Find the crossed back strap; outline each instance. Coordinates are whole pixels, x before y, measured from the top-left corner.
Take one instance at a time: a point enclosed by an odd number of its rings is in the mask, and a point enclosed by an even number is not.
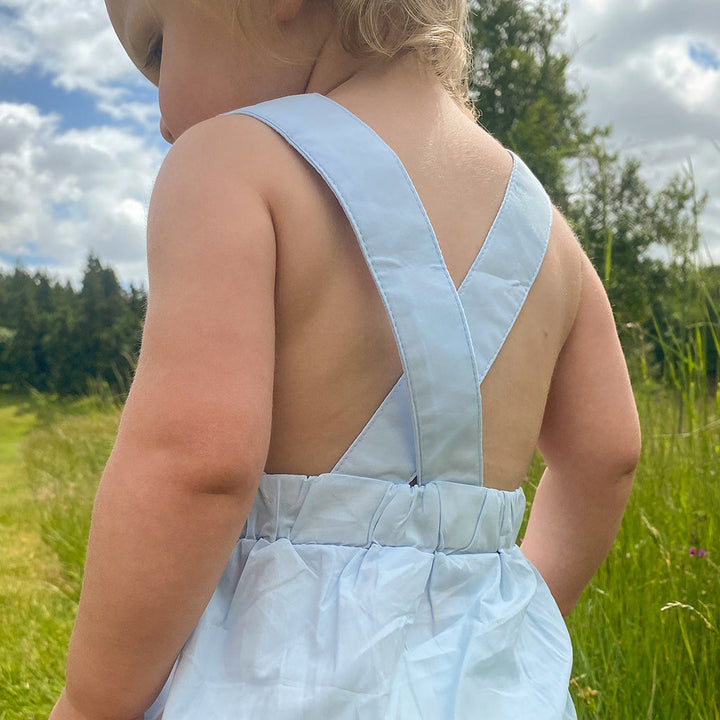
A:
[[[479,254],[458,290],[471,332],[481,383],[491,367],[523,306],[546,252],[552,220],[552,205],[543,187],[520,158],[509,151],[515,162],[502,205]],[[407,482],[417,474],[412,441],[412,426],[408,409],[408,389],[403,375],[334,468],[333,472],[354,475],[366,475],[396,482]]]
[[[397,156],[372,129],[338,103],[318,93],[284,97],[235,111],[261,120],[285,138],[324,178],[348,217],[389,316],[405,373],[333,471],[378,476],[382,466],[398,467],[399,458],[422,484],[433,480],[482,485],[481,406],[480,385],[514,323],[545,255],[551,219],[551,205],[543,188],[517,155],[504,201],[483,247],[458,291],[453,286],[429,219],[405,169]],[[412,453],[406,458],[397,440],[408,450],[409,424],[413,431]]]

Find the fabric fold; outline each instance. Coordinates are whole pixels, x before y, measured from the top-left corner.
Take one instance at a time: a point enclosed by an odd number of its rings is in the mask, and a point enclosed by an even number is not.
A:
[[[525,498],[521,487],[512,492],[442,480],[414,486],[365,477],[328,473],[320,476],[285,475],[264,475],[241,537],[271,540],[287,538],[294,544],[333,544],[366,547],[374,543],[385,546],[408,546],[430,552],[459,553],[494,552],[514,545],[523,517]]]

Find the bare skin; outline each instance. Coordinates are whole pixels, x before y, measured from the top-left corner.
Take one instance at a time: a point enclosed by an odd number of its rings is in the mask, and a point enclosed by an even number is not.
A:
[[[288,147],[281,143],[271,151],[279,170],[269,186],[275,221],[278,253],[276,296],[276,365],[272,431],[266,467],[267,472],[313,474],[330,471],[402,373],[396,345],[383,307],[347,219],[324,182]],[[426,209],[455,285],[459,286],[482,245],[502,201],[512,167],[512,160],[501,146],[438,91],[435,102],[404,89],[403,75],[399,74],[380,90],[362,91],[348,85],[327,94],[362,118],[394,149],[403,162]],[[483,408],[484,484],[512,490],[522,483],[538,437],[553,366],[571,324],[579,293],[578,252],[572,243],[560,237],[556,227],[542,271],[507,343],[482,386]],[[412,117],[412,129],[398,122],[397,117]],[[385,94],[396,99],[391,106],[377,97]]]
[[[312,168],[273,131],[259,127],[253,131],[264,157],[258,179],[272,211],[277,243],[275,385],[266,472],[314,475],[331,470],[403,371],[388,320],[352,230],[336,199]],[[455,285],[459,285],[480,249],[501,204],[513,164],[504,148],[452,100],[433,73],[411,55],[390,62],[358,60],[341,49],[329,19],[315,4],[281,3],[289,47],[310,60],[291,69],[260,62],[250,84],[216,89],[212,98],[218,113],[282,94],[313,92],[324,94],[348,108],[376,131],[401,158],[426,209]],[[547,393],[556,359],[572,322],[580,293],[580,251],[561,217],[557,213],[546,260],[514,329],[483,384],[483,424],[484,484],[509,491],[522,484],[539,435]],[[160,82],[163,134],[170,142],[208,113],[208,104],[178,102],[186,97],[187,72],[174,72],[171,63],[181,42],[168,40],[168,26],[183,29],[181,13],[168,14],[167,0],[151,3],[155,17],[166,17],[163,50],[163,78],[148,71],[149,78]],[[108,4],[118,29],[127,17],[128,33],[133,29],[132,14],[120,15],[120,2]],[[238,118],[216,118],[213,122],[232,139]],[[232,58],[240,68],[250,55],[248,49],[233,51]],[[184,43],[186,63],[194,62]],[[205,20],[214,43],[212,21]],[[142,32],[134,45],[143,46]]]
[[[150,208],[148,227],[149,304],[139,363],[115,443],[96,497],[80,604],[68,656],[67,687],[50,720],[126,720],[140,716],[158,694],[177,655],[210,598],[255,497],[262,472],[316,474],[330,470],[402,373],[397,350],[384,310],[349,225],[328,187],[275,132],[248,116],[215,117],[221,113],[275,97],[306,92],[324,93],[356,114],[383,138],[404,163],[432,222],[453,282],[458,286],[478,252],[501,203],[512,167],[506,150],[462,112],[437,81],[412,55],[390,61],[360,61],[341,50],[324,2],[277,0],[267,21],[284,30],[281,51],[291,48],[307,59],[291,67],[241,40],[222,18],[183,0],[106,0],[111,20],[130,57],[159,88],[163,136],[174,144],[159,175]],[[639,450],[637,415],[609,304],[599,279],[560,214],[555,210],[548,252],[522,313],[483,385],[484,483],[508,491],[522,484],[533,449],[538,446],[549,466],[538,489],[522,549],[546,580],[563,614],[567,615],[612,544],[628,497]],[[162,36],[162,64],[149,63]]]

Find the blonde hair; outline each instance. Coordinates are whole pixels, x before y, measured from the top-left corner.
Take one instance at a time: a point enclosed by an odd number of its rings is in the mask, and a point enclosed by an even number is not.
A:
[[[467,82],[471,56],[469,43],[468,0],[330,0],[338,20],[342,46],[348,52],[360,58],[377,54],[392,57],[413,51],[433,69],[445,88],[462,107],[471,107]]]
[[[345,51],[360,59],[379,55],[391,58],[415,51],[422,61],[432,68],[446,90],[466,113],[476,119],[475,109],[469,95],[468,80],[472,59],[469,37],[468,0],[315,0],[327,4],[336,16],[341,44]],[[252,41],[254,34],[248,31],[253,24],[251,3],[246,0],[219,0],[231,12],[233,19],[245,37]],[[196,4],[205,6],[209,0],[192,0]],[[285,57],[284,61],[293,62],[293,59]]]

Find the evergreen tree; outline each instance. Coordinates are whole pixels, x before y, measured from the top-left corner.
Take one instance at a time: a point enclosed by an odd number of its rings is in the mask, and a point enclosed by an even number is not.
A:
[[[41,391],[55,392],[61,395],[78,395],[87,392],[88,380],[104,379],[114,391],[124,393],[128,387],[136,364],[147,297],[143,290],[134,288],[128,293],[121,288],[112,269],[104,268],[92,253],[88,259],[82,290],[78,294],[68,282],[64,286],[37,272],[32,278],[19,263],[13,275],[0,277],[0,384],[21,392],[31,386]]]
[[[102,379],[116,389],[129,383],[126,357],[136,354],[139,341],[139,325],[137,317],[126,294],[122,289],[113,270],[102,266],[97,257],[90,253],[80,294],[81,310],[81,324],[78,328],[82,333],[81,347],[83,368],[87,377]]]
[[[13,391],[18,392],[26,391],[28,386],[37,387],[40,370],[42,366],[41,349],[38,339],[39,333],[39,317],[35,300],[35,288],[31,278],[23,270],[17,269],[10,288],[10,312],[8,318],[14,326],[14,332],[11,341],[4,350],[0,363],[2,367],[0,373]]]

